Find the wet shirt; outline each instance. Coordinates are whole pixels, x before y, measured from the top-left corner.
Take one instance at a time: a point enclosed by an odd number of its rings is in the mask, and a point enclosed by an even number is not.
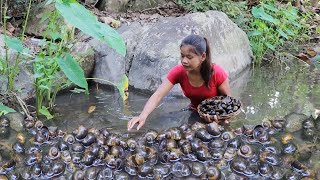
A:
[[[184,68],[181,64],[179,64],[172,68],[167,75],[168,80],[173,84],[175,84],[179,83],[185,96],[189,98],[191,101],[191,106],[192,108],[196,108],[204,99],[210,98],[218,95],[218,87],[228,78],[228,74],[226,72],[221,66],[214,64],[212,65],[213,71],[212,77],[209,83],[211,88],[206,87],[205,82],[202,86],[198,87],[194,87],[194,86],[190,84],[187,74]]]

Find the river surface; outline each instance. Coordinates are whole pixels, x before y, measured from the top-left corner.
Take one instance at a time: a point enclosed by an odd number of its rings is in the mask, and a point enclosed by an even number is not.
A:
[[[72,94],[70,93],[59,95],[56,102],[57,104],[56,108],[58,113],[54,121],[47,122],[66,130],[70,130],[74,129],[80,124],[90,127],[108,127],[112,131],[134,135],[145,133],[149,129],[164,130],[173,127],[179,126],[183,123],[198,120],[198,117],[188,111],[181,110],[189,105],[189,100],[185,97],[178,97],[170,95],[166,96],[155,110],[151,114],[148,118],[145,125],[140,131],[132,130],[127,132],[127,122],[133,117],[139,115],[151,94],[129,90],[129,98],[124,104],[115,88],[106,86],[98,85],[92,85],[88,96],[81,94]],[[280,118],[292,112],[305,114],[308,116],[314,114],[315,108],[320,109],[320,79],[318,71],[307,65],[298,63],[286,66],[285,64],[277,64],[271,67],[251,68],[247,69],[244,73],[246,74],[242,79],[231,82],[232,94],[235,98],[240,99],[243,105],[241,114],[232,120],[231,127],[237,127],[246,124],[256,125],[265,120],[270,120],[276,118]],[[96,107],[93,112],[87,113],[90,106]],[[239,81],[240,85],[234,85]]]

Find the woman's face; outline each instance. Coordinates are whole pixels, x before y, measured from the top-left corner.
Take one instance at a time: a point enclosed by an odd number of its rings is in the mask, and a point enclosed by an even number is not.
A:
[[[187,72],[188,71],[200,71],[200,68],[202,63],[205,59],[206,58],[206,54],[204,53],[201,55],[197,55],[194,50],[194,47],[190,45],[184,45],[180,47],[181,54],[181,58],[180,56],[181,63]]]

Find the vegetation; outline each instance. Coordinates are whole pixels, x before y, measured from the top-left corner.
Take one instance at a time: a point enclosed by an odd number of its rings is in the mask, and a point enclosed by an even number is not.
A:
[[[227,0],[229,1],[217,0],[195,0],[191,1],[185,0],[177,0],[178,4],[187,9],[194,12],[197,11],[218,10],[224,12],[241,28],[247,33],[255,58],[254,64],[261,64],[266,54],[270,54],[270,52],[277,53],[277,49],[286,42],[301,42],[309,39],[310,30],[307,28],[311,25],[306,24],[313,17],[314,13],[308,12],[300,13],[297,8],[298,7],[293,6],[291,2],[285,3],[278,2],[274,0],[269,0],[255,1],[252,6],[248,6],[251,1],[236,1]],[[315,33],[320,33],[317,29]],[[317,2],[313,1],[314,5]]]
[[[126,52],[126,48],[123,40],[115,30],[105,24],[98,22],[97,18],[93,15],[75,0],[56,0],[48,1],[47,4],[54,3],[57,11],[51,12],[42,18],[42,22],[46,20],[49,22],[46,30],[43,35],[44,39],[40,43],[41,48],[39,53],[34,56],[28,54],[29,50],[23,48],[24,35],[24,31],[27,24],[28,16],[32,0],[30,0],[28,10],[23,28],[23,31],[20,39],[14,38],[4,35],[6,53],[5,58],[1,58],[1,73],[8,77],[8,93],[16,91],[14,88],[14,81],[19,71],[19,63],[23,60],[33,62],[33,68],[34,84],[36,92],[36,115],[42,114],[49,118],[53,117],[50,112],[54,107],[56,95],[59,90],[68,86],[72,83],[83,89],[81,91],[88,93],[88,85],[82,69],[78,63],[71,54],[72,48],[76,42],[73,36],[75,27],[79,29],[84,33],[107,43],[112,48],[116,50],[120,54],[124,56]],[[13,67],[9,62],[9,49],[18,52]],[[123,82],[117,85],[121,95],[124,95],[124,89],[128,87],[122,83],[127,83],[127,78],[125,77]],[[7,17],[6,12],[7,7],[5,2],[3,15],[4,23],[5,26]],[[0,108],[1,113],[11,111],[7,107],[2,105]],[[64,24],[58,23],[56,22],[67,22]],[[61,76],[63,71],[65,76]]]

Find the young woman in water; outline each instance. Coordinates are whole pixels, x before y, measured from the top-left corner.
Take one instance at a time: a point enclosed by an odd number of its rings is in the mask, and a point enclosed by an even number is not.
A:
[[[190,109],[195,110],[197,107],[204,99],[211,98],[218,95],[229,95],[230,97],[231,92],[227,73],[223,70],[221,66],[212,63],[210,49],[207,38],[196,35],[190,35],[184,38],[180,46],[181,58],[180,57],[181,64],[177,65],[171,69],[167,75],[167,79],[163,82],[149,99],[140,115],[130,120],[127,126],[129,130],[133,128],[135,124],[138,124],[137,129],[138,130],[144,125],[148,116],[158,105],[163,97],[166,96],[175,84],[179,83],[185,96],[191,100]],[[210,121],[207,117],[205,121]],[[217,121],[216,116],[215,119]]]

